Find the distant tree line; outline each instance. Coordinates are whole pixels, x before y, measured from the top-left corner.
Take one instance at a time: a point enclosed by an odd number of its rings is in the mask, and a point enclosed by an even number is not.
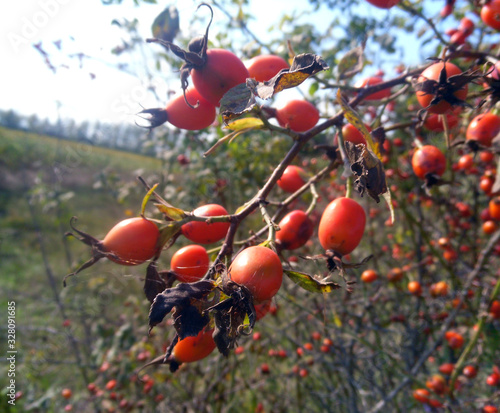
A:
[[[0,110],[0,125],[10,129],[22,130],[47,135],[61,139],[80,141],[84,140],[95,145],[116,149],[144,153],[152,155],[150,146],[145,144],[145,139],[146,134],[145,130],[134,125],[130,124],[116,124],[84,121],[79,123],[72,119],[58,119],[54,121],[47,118],[41,119],[35,114],[29,115],[23,115],[13,110]]]

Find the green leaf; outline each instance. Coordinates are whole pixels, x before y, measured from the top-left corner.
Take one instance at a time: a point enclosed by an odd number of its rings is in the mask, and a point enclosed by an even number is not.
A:
[[[284,272],[291,280],[302,288],[308,291],[318,293],[328,293],[334,290],[341,288],[339,284],[332,282],[323,282],[315,279],[308,274],[300,272],[288,270],[284,270]]]
[[[309,88],[308,92],[310,96],[314,96],[314,94],[318,91],[319,87],[319,83],[317,82],[313,82]]]

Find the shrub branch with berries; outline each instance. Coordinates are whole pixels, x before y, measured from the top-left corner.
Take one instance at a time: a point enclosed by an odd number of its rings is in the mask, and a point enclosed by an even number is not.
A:
[[[290,145],[259,190],[234,212],[216,204],[206,204],[190,212],[157,194],[157,185],[151,186],[141,178],[146,192],[140,216],[120,222],[101,241],[77,229],[72,221],[73,235],[91,247],[93,257],[70,275],[75,275],[104,257],[124,266],[148,263],[144,283],[144,293],[150,303],[149,332],[171,315],[175,334],[164,354],[146,364],[168,364],[173,372],[182,364],[206,358],[215,348],[226,357],[249,334],[262,317],[259,313],[276,295],[285,283],[292,283],[312,294],[338,293],[343,290],[349,294],[357,288],[350,272],[360,268],[362,283],[376,283],[380,275],[368,266],[377,258],[377,245],[357,263],[350,261],[350,255],[362,241],[373,235],[368,212],[383,198],[388,227],[395,224],[398,203],[391,194],[399,189],[391,183],[395,168],[387,168],[392,147],[404,145],[392,137],[393,131],[405,131],[414,150],[404,160],[408,166],[406,175],[398,169],[403,181],[412,174],[415,183],[412,196],[460,209],[463,217],[470,216],[466,206],[447,198],[441,190],[457,184],[456,175],[470,168],[486,150],[495,160],[499,152],[500,119],[495,106],[499,94],[497,57],[489,52],[466,50],[462,46],[476,28],[470,20],[463,20],[439,57],[388,80],[379,75],[348,85],[364,68],[364,43],[347,53],[335,66],[338,84],[321,75],[331,69],[322,57],[313,53],[294,54],[290,48],[289,61],[274,55],[259,56],[246,65],[232,51],[209,48],[209,30],[213,17],[212,6],[202,3],[212,14],[204,36],[193,39],[185,50],[175,44],[172,37],[147,39],[150,44],[158,44],[184,62],[180,69],[180,93],[162,108],[145,109],[139,114],[149,121],[147,128],[151,131],[167,122],[177,128],[196,131],[211,128],[218,115],[229,133],[219,138],[203,156],[216,156],[220,148],[257,131],[288,140]],[[453,400],[457,378],[479,338],[486,319],[497,319],[499,281],[483,300],[477,330],[467,344],[462,333],[453,329],[467,290],[476,282],[490,255],[498,250],[500,210],[500,179],[494,167],[486,166],[489,229],[483,229],[491,238],[476,255],[477,261],[461,281],[456,274],[449,274],[456,299],[454,310],[442,317],[442,326],[433,342],[409,368],[409,374],[395,392],[408,385],[437,347],[446,343],[452,350],[463,351],[449,372],[449,381],[438,375],[430,377],[426,388],[416,388],[413,393],[414,399],[435,409],[443,405],[442,397],[445,393]],[[314,78],[325,90],[338,89],[330,103],[336,107],[336,113],[325,116],[317,104],[301,99],[290,100],[281,108],[272,107],[273,98]],[[403,214],[398,217],[419,230],[445,268],[458,257],[449,239],[441,237],[438,244],[431,242],[429,233],[423,230],[421,218]],[[322,275],[308,273],[284,259],[284,252],[301,249],[306,243],[317,239],[315,255],[300,255],[301,262],[314,261],[323,268]],[[410,116],[400,123],[384,122],[384,112],[410,94],[415,102]],[[313,148],[328,162],[314,174],[294,163],[306,148]],[[344,193],[330,197],[326,206],[323,193],[318,195],[318,186],[334,175],[343,177],[346,182]],[[420,251],[413,251],[419,258],[414,267],[392,268],[386,280],[397,287],[409,271],[416,270],[419,275],[427,262]],[[481,18],[486,25],[499,29],[495,13],[498,1],[494,0],[482,6]],[[161,269],[160,256],[182,238],[191,243],[175,252],[169,269]],[[263,224],[246,237],[239,232],[241,226],[254,212],[261,213]],[[408,290],[411,298],[422,299],[424,292],[422,275],[408,282]],[[374,6],[386,9],[397,6],[418,15],[406,2],[369,0]],[[449,294],[447,283],[430,286],[431,297],[443,297]],[[419,136],[420,129],[440,135],[431,143]],[[300,210],[293,207],[305,194],[309,194],[309,206]],[[457,166],[451,164],[456,150],[468,157]],[[373,106],[381,108],[370,124],[366,112]],[[153,200],[157,216],[146,218],[146,208]],[[276,203],[269,197],[278,187],[283,199]],[[455,4],[447,1],[442,16],[448,16]],[[460,119],[469,119],[466,128],[458,131]],[[381,411],[386,403],[382,401],[370,411]],[[474,370],[468,369],[467,378],[475,377]]]

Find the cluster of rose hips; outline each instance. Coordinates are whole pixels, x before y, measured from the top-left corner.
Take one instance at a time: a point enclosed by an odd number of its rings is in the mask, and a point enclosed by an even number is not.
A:
[[[113,227],[101,241],[75,230],[93,249],[93,262],[103,257],[122,265],[136,265],[152,260],[156,263],[168,242],[182,236],[191,243],[177,250],[171,257],[168,289],[174,289],[173,285],[195,284],[207,280],[214,281],[223,295],[229,295],[224,284],[230,282],[243,287],[250,293],[252,306],[258,321],[270,311],[271,301],[281,288],[284,274],[288,269],[282,262],[281,251],[298,249],[304,246],[314,233],[314,224],[309,214],[301,210],[290,210],[277,224],[271,242],[246,246],[227,261],[227,269],[220,270],[221,257],[211,258],[205,246],[232,241],[230,230],[238,213],[231,214],[221,205],[207,204],[191,212],[177,211],[179,226],[172,234],[172,212],[165,212],[165,220],[153,220],[142,216],[125,220]],[[183,93],[170,101],[165,108],[143,111],[151,116],[151,128],[167,121],[177,128],[196,130],[207,128],[214,123],[221,100],[230,89],[243,83],[249,78],[265,83],[290,66],[282,57],[267,55],[256,57],[246,65],[233,53],[220,49],[206,49],[206,40],[191,43],[187,52],[177,50],[176,54],[185,60],[184,72],[191,76],[193,86],[187,87],[187,77],[183,78]],[[448,131],[458,125],[460,111],[468,95],[468,82],[454,82],[464,73],[453,63],[440,61],[429,66],[418,75],[416,98],[426,113],[422,123],[429,131],[438,132]],[[366,215],[364,208],[352,198],[340,197],[331,201],[322,212],[317,231],[318,240],[324,250],[337,259],[351,253],[359,244],[365,231]],[[418,144],[411,158],[412,173],[429,187],[439,184],[447,169],[447,157],[437,146]],[[209,322],[195,335],[189,335],[175,343],[169,357],[178,364],[192,362],[205,358],[217,347],[213,323]],[[315,106],[304,100],[292,100],[280,109],[264,111],[270,118],[274,116],[280,126],[298,133],[308,131],[318,123],[321,115]],[[488,110],[475,116],[467,127],[465,143],[472,153],[487,153],[500,131],[500,117]],[[289,164],[275,183],[285,192],[293,194],[308,184],[308,177],[304,168]],[[430,390],[440,397],[449,390],[445,379],[436,375],[428,380],[427,389],[415,389],[414,399],[433,407],[442,407],[442,402],[430,395]],[[390,87],[364,94],[364,90],[384,83],[381,76],[374,76],[356,83],[357,92],[366,102],[391,98]],[[344,141],[359,146],[369,147],[366,133],[350,123],[345,123],[333,142],[337,147],[341,134]],[[497,230],[500,219],[500,198],[492,192],[494,174],[490,171],[488,191],[483,190],[489,197],[488,217],[495,225],[487,233]],[[460,45],[475,29],[471,20],[464,18],[450,41]],[[464,347],[464,336],[458,332],[450,330],[445,335],[446,344],[453,350]],[[445,297],[450,287],[444,280],[429,285],[429,294],[433,297]],[[438,242],[446,261],[455,261],[457,253],[444,238]],[[389,282],[396,283],[403,279],[406,269],[397,267],[389,270],[386,276]],[[419,281],[410,281],[407,287],[410,294],[419,297],[424,293]],[[362,272],[361,280],[366,283],[373,283],[380,276],[374,269]],[[459,170],[470,170],[473,160],[471,154],[458,163]],[[380,8],[393,7],[398,1],[368,0]],[[500,304],[495,300],[489,310],[491,317],[498,319]],[[473,365],[462,373],[469,379],[476,377]],[[311,346],[307,343],[296,351],[299,356]],[[294,372],[304,377],[308,374],[305,368]],[[261,365],[260,372],[269,373],[269,366]],[[321,351],[330,351],[326,341]],[[235,353],[242,353],[241,347],[236,347]],[[498,374],[487,382],[494,383]],[[384,149],[391,147],[387,139]],[[463,214],[469,213],[464,205]],[[446,319],[447,313],[438,315]],[[364,127],[370,133],[370,125]]]
[[[182,236],[192,243],[177,250],[171,258],[169,271],[161,271],[154,281],[168,289],[173,289],[173,283],[195,285],[206,280],[215,281],[226,297],[231,294],[226,287],[228,282],[245,288],[251,296],[251,305],[260,319],[270,309],[270,302],[282,285],[283,267],[279,252],[283,250],[294,250],[303,246],[313,234],[314,226],[308,214],[301,210],[292,210],[279,221],[275,236],[262,245],[250,245],[238,252],[220,274],[220,256],[213,263],[205,247],[227,239],[233,217],[223,206],[216,204],[204,205],[189,213],[169,206],[165,201],[161,210],[165,215],[165,221],[149,219],[143,215],[121,221],[108,232],[102,241],[73,228],[79,238],[92,248],[93,257],[76,272],[86,268],[103,257],[122,265],[137,265],[151,260],[155,265],[166,245]],[[186,52],[171,44],[167,44],[174,53],[186,61],[180,73],[183,83],[183,94],[173,98],[163,109],[149,109],[142,112],[151,116],[151,127],[155,127],[166,121],[179,128],[194,130],[206,128],[214,122],[221,99],[231,89],[251,78],[264,83],[290,66],[282,57],[269,55],[257,56],[246,65],[232,52],[221,49],[208,49],[206,36],[190,43]],[[362,238],[366,220],[364,209],[352,198],[337,198],[324,209],[318,229],[318,238],[323,248],[340,257],[354,250]],[[169,360],[179,364],[203,359],[216,348],[214,326],[209,321],[206,326],[178,340],[170,350]],[[268,116],[275,117],[280,126],[303,133],[315,126],[319,119],[319,112],[314,105],[304,100],[292,100],[280,109],[267,111]],[[294,193],[307,183],[307,176],[301,168],[289,165],[276,184],[285,192]],[[150,286],[145,287],[146,294],[154,307],[157,294],[162,292]],[[187,87],[187,75],[192,79],[193,87]]]

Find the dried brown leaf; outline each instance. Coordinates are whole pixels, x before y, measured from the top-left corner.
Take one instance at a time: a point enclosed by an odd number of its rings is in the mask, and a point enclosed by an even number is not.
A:
[[[379,158],[374,154],[363,144],[356,145],[351,142],[345,142],[346,152],[350,162],[352,171],[355,175],[357,179],[355,181],[356,188],[362,197],[365,192],[378,203],[380,200],[379,196],[387,191],[387,187],[384,169]]]
[[[203,299],[214,290],[215,286],[214,282],[210,280],[201,280],[193,283],[181,283],[173,288],[167,289],[156,295],[150,309],[149,318],[149,322],[150,330],[164,319],[175,307],[177,312],[181,311],[178,315],[183,315],[182,310],[191,306],[195,307],[196,311],[200,312],[196,305],[198,301]]]

